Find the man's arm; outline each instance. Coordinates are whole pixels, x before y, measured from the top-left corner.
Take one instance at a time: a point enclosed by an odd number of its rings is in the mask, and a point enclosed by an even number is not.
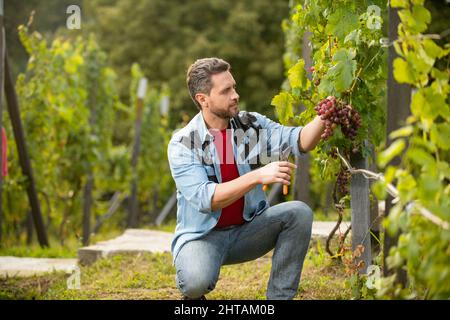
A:
[[[299,149],[302,151],[310,151],[314,149],[319,142],[321,138],[321,134],[323,133],[324,129],[324,121],[319,117],[321,116],[316,116],[313,121],[310,122],[301,130],[299,140],[298,138],[299,144]]]
[[[217,209],[226,207],[242,197],[249,191],[257,185],[258,183],[256,172],[255,170],[228,182],[222,183],[217,185],[212,199],[211,204],[212,211],[216,211]]]
[[[290,178],[292,170],[296,168],[296,165],[286,161],[277,161],[268,164],[261,168],[252,171],[231,181],[219,184],[217,184],[211,203],[212,211],[216,211],[219,208],[223,208],[231,204],[242,197],[258,184],[263,184],[282,183],[288,185],[290,184]]]
[[[277,154],[281,152],[280,148],[286,144],[293,147],[292,154],[296,156],[300,156],[305,153],[315,148],[321,138],[320,137],[324,130],[324,121],[318,116],[304,127],[284,126],[267,118],[267,117],[255,112],[250,113],[256,117],[258,122],[262,127],[262,128],[267,130],[269,139],[271,143],[271,154]]]

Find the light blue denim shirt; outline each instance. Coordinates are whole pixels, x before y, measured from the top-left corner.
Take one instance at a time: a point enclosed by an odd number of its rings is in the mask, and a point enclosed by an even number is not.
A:
[[[173,134],[168,146],[168,158],[172,175],[177,189],[177,223],[171,248],[174,262],[181,247],[189,241],[197,239],[205,235],[214,228],[221,214],[221,209],[212,212],[211,203],[217,184],[222,182],[219,158],[215,148],[214,138],[207,128],[200,111],[185,127]],[[302,127],[291,127],[283,126],[258,113],[241,111],[238,115],[230,120],[233,151],[239,174],[243,175],[258,167],[270,162],[279,160],[280,152],[288,146],[292,146],[292,154],[299,156],[303,154],[299,149],[298,141]],[[245,221],[250,221],[270,206],[260,184],[245,194],[243,217]]]

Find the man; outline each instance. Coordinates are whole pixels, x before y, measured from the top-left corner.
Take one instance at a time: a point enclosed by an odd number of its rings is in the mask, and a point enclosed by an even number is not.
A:
[[[313,212],[305,203],[298,201],[289,201],[270,207],[261,186],[276,183],[289,185],[292,172],[297,166],[279,158],[285,148],[292,147],[292,153],[298,156],[314,148],[319,141],[323,128],[322,120],[318,117],[304,127],[292,127],[282,126],[257,113],[239,112],[239,96],[236,90],[236,83],[230,71],[230,65],[220,58],[204,58],[196,61],[187,71],[187,85],[192,99],[200,111],[185,127],[173,135],[168,147],[168,155],[171,171],[177,187],[177,224],[171,250],[176,270],[176,284],[186,299],[200,299],[214,288],[222,265],[240,263],[258,258],[273,249],[272,267],[266,295],[268,299],[292,299],[297,292],[304,260],[310,242]]]

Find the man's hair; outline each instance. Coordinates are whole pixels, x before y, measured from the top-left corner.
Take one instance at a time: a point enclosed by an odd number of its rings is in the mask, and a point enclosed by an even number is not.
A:
[[[196,60],[189,68],[187,72],[187,77],[186,81],[190,96],[199,109],[201,110],[201,105],[196,101],[195,96],[198,93],[203,93],[209,95],[213,85],[211,78],[212,75],[231,70],[230,64],[222,59],[213,57],[214,58],[205,58]]]

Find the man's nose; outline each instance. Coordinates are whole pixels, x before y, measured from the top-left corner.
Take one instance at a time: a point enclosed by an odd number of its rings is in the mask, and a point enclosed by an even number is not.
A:
[[[234,100],[238,101],[240,96],[239,95],[235,89],[232,97],[232,100]]]

